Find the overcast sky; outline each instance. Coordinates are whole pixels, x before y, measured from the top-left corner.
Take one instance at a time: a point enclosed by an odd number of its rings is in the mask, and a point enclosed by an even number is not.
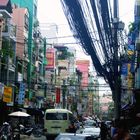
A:
[[[69,29],[66,18],[65,17],[62,9],[61,6],[60,0],[38,0],[38,17],[40,24],[40,26],[43,26],[43,30],[47,30],[49,23],[56,23],[58,26],[58,36],[67,36],[72,35],[72,34]],[[119,14],[120,20],[121,20],[126,24],[126,28],[127,27],[129,23],[133,21],[134,17],[134,1],[136,0],[119,0]],[[72,38],[62,38],[64,39],[59,39],[59,43],[71,42],[75,42],[76,41]],[[77,57],[81,58],[82,49],[77,46],[78,52]]]
[[[61,7],[60,0],[38,0],[38,16],[40,23],[47,23],[45,24],[52,22],[57,23],[59,25],[66,24],[67,22],[63,13],[63,11]],[[119,13],[120,19],[121,19],[126,23],[128,23],[133,20],[134,16],[134,4],[135,0],[119,0]]]

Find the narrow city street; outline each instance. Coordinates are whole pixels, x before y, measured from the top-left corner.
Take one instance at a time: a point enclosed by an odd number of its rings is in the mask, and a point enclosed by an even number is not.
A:
[[[129,2],[122,0],[30,0],[0,0],[0,140],[6,139],[29,140],[53,140],[57,136],[56,140],[91,139],[126,139],[127,136],[140,140],[140,0],[129,0]]]

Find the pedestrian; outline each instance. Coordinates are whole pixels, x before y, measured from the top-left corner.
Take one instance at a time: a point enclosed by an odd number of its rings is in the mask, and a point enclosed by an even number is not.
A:
[[[67,132],[72,133],[76,133],[76,128],[73,122],[71,122],[71,123],[67,131]]]
[[[100,127],[101,131],[100,132],[101,140],[107,140],[108,132],[108,130],[106,124],[103,122],[101,122],[101,126]]]
[[[112,120],[112,122],[110,130],[110,135],[112,139],[117,132],[116,124],[117,120]]]
[[[117,126],[117,132],[114,136],[112,140],[133,140],[133,139],[130,134],[128,128],[127,124],[125,120],[119,120]]]

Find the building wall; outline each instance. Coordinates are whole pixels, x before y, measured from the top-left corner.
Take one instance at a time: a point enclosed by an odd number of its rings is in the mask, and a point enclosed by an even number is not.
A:
[[[87,87],[88,85],[88,78],[89,68],[89,64],[90,64],[89,60],[77,60],[76,63],[77,69],[81,71],[82,73],[82,79],[81,86],[83,87]]]
[[[12,18],[13,22],[17,25],[16,28],[17,26],[16,31],[17,29],[16,36],[17,40],[16,47],[16,55],[22,59],[24,58],[24,51],[25,41],[24,41],[26,37],[27,39],[28,35],[26,36],[27,33],[29,33],[25,31],[25,19],[24,21],[25,17],[24,19],[25,16],[28,12],[26,8],[14,8],[13,11]]]
[[[28,70],[28,77],[29,91],[30,93],[31,82],[32,72],[31,74],[32,64],[32,57],[33,41],[33,33],[34,25],[33,27],[35,20],[36,22],[37,16],[37,0],[29,0],[31,1],[23,0],[12,0],[10,1],[14,4],[16,4],[20,7],[27,8],[29,12],[29,27],[28,42],[28,53],[29,57]]]

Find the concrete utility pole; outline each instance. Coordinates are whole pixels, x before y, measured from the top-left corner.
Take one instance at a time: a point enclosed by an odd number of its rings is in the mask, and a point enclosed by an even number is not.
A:
[[[119,63],[118,58],[119,60],[118,55],[118,33],[119,17],[118,4],[118,0],[114,0],[114,77],[115,81],[114,85],[115,85],[113,93],[114,95],[114,100],[115,114],[115,118],[118,119],[120,118],[121,102],[121,89],[120,91],[121,87],[120,89],[121,84],[120,83],[119,69],[119,65],[118,61]]]
[[[0,12],[0,52],[2,48],[2,36],[3,24],[3,16]],[[1,55],[0,57],[0,82],[1,80]]]
[[[65,80],[63,80],[62,91],[62,100],[64,110],[66,107],[66,89],[67,91],[66,86]]]

